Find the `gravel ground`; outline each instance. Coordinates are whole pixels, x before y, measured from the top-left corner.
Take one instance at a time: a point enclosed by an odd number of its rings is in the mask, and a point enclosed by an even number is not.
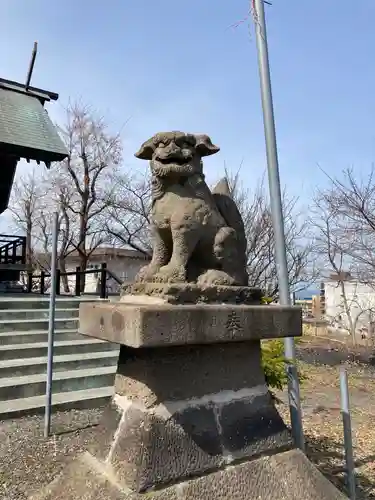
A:
[[[49,483],[71,458],[95,444],[97,427],[103,408],[75,410],[55,413],[52,418],[52,437],[48,439],[43,438],[44,422],[44,415],[21,418],[0,422],[0,500],[24,500],[43,486]]]
[[[340,400],[338,370],[337,365],[344,364],[348,368],[352,411],[353,435],[358,478],[358,500],[375,499],[375,428],[373,423],[375,419],[375,369],[366,365],[366,352],[355,352],[346,346],[314,338],[303,340],[298,347],[298,355],[302,362],[302,368],[308,378],[301,387],[301,392],[304,415],[303,422],[309,457],[331,481],[341,489],[345,490],[342,422],[340,412]],[[8,420],[0,422],[0,500],[24,500],[50,482],[64,467],[67,462],[79,453],[88,449],[94,449],[100,437],[101,427],[98,426],[103,409],[99,408],[54,413],[52,421],[52,437],[48,439],[43,438],[44,419],[42,415]],[[276,393],[280,400],[279,410],[288,423],[289,413],[285,391]]]

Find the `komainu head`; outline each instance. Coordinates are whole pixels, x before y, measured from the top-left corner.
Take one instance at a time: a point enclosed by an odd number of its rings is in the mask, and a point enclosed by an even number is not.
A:
[[[149,160],[153,174],[159,177],[167,177],[170,175],[188,176],[201,171],[201,157],[208,156],[217,153],[220,148],[214,145],[211,140],[206,134],[199,135],[184,133],[177,130],[172,132],[164,132],[158,133],[142,144],[141,149],[134,155],[140,159]]]

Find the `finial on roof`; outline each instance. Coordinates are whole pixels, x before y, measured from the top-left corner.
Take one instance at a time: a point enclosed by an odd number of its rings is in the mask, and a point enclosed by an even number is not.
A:
[[[219,194],[224,195],[230,197],[232,197],[232,193],[229,185],[227,177],[224,177],[218,182],[212,192],[215,194]]]

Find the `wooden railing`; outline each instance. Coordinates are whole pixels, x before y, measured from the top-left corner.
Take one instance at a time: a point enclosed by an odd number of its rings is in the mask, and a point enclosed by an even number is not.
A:
[[[16,236],[12,235],[0,234],[0,264],[26,264],[26,237],[22,236]]]
[[[99,269],[87,269],[84,271],[78,266],[75,271],[62,272],[58,268],[56,276],[56,295],[61,295],[61,278],[64,276],[75,276],[74,295],[79,297],[81,293],[82,276],[90,274],[100,274],[99,285],[99,292],[100,298],[108,298],[107,285],[108,278],[111,278],[120,285],[122,285],[122,281],[112,272],[108,269],[106,263],[102,263]],[[42,270],[38,276],[32,273],[28,273],[27,286],[27,292],[30,293],[35,291],[34,285],[36,284],[37,291],[41,294],[46,294],[46,279],[50,278],[51,274]]]

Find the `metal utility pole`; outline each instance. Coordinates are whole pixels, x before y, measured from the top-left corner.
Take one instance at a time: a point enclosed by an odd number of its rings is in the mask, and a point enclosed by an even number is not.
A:
[[[57,261],[58,229],[58,212],[55,212],[53,220],[52,245],[51,260],[51,279],[50,292],[49,315],[48,344],[47,371],[46,394],[45,412],[44,433],[44,437],[48,438],[50,434],[51,424],[52,389],[53,367],[54,332],[55,326],[55,313],[56,291]]]
[[[347,483],[351,500],[356,500],[356,488],[355,467],[355,463],[353,453],[352,431],[351,422],[348,381],[347,373],[344,367],[341,367],[340,372],[340,381],[341,403],[341,410],[343,421],[344,439],[345,453],[346,467]]]
[[[267,158],[268,175],[273,228],[275,237],[275,257],[279,287],[279,300],[281,305],[291,305],[287,261],[282,204],[275,126],[270,74],[264,4],[264,0],[251,0],[252,4],[256,35],[262,104]],[[303,432],[298,376],[295,361],[296,357],[294,339],[285,337],[285,357],[292,362],[287,364],[288,378],[288,388],[291,423],[294,440],[297,447],[304,451],[305,447]]]

